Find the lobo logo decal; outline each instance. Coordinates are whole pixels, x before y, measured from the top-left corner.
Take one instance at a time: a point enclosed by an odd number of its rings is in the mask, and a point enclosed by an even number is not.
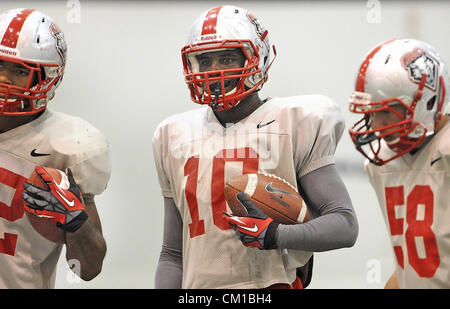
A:
[[[64,36],[59,27],[54,23],[50,24],[50,29],[53,36],[56,40],[56,48],[62,60],[62,61],[64,65],[66,61],[67,51],[67,47]]]
[[[260,37],[262,36],[265,30],[261,24],[258,20],[252,13],[248,12],[247,11],[247,16],[254,26],[256,30],[256,31]]]
[[[438,75],[439,63],[433,58],[422,50],[417,48],[403,55],[401,59],[402,65],[409,73],[411,80],[419,84],[422,78],[423,74],[427,75],[425,86],[429,88],[434,91],[436,91],[438,80]]]

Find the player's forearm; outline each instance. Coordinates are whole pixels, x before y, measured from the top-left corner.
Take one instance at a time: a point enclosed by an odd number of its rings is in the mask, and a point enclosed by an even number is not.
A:
[[[306,223],[295,225],[279,225],[278,230],[277,243],[279,247],[286,248],[318,252],[353,246],[356,240],[358,233],[358,222],[348,193],[334,165],[328,165],[312,172],[302,177],[299,181],[299,187],[307,203],[310,212],[313,216],[313,219]]]
[[[182,276],[183,272],[182,265],[182,256],[181,251],[174,250],[163,246],[158,263],[155,278],[155,289],[180,289],[182,286]]]
[[[103,262],[106,252],[106,243],[100,232],[89,218],[80,229],[73,233],[66,233],[66,260],[69,261],[73,259],[77,260],[80,264],[80,273],[76,275],[86,281],[93,280],[101,271]]]
[[[160,289],[180,289],[182,286],[183,269],[182,264],[182,245],[183,225],[181,217],[173,199],[171,198],[164,198],[164,228],[162,249],[160,255],[157,267],[155,279],[155,288]]]
[[[353,246],[356,240],[358,232],[358,228],[351,214],[346,215],[342,214],[333,213],[316,218],[306,223],[299,225],[280,225],[278,228],[278,236],[277,245],[281,248],[285,248],[308,251],[317,252],[326,251]]]

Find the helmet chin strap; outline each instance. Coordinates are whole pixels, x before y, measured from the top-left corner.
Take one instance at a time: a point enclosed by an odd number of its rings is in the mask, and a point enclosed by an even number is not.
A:
[[[415,123],[406,136],[403,137],[399,136],[394,139],[390,141],[385,141],[388,147],[395,152],[400,153],[409,148],[417,141],[415,147],[417,147],[424,138],[433,134],[435,132],[428,132],[426,128],[420,123]],[[427,76],[427,74],[423,74],[420,82],[415,96],[411,104],[412,111],[414,111],[417,104],[422,98],[423,90],[424,89]],[[414,116],[414,112],[410,117],[413,118]]]
[[[396,144],[400,141],[400,137],[396,137],[396,138],[390,141],[386,141],[385,139],[385,143],[389,146],[391,146]]]
[[[218,84],[215,88],[214,86],[214,98],[212,104],[211,102],[211,107],[215,110],[217,111],[219,109],[219,105],[218,101],[220,97],[221,93],[220,87]],[[224,97],[231,94],[235,93],[237,90],[237,84],[233,89],[226,93],[225,93]],[[235,106],[242,100],[240,100],[233,106]],[[221,104],[224,105],[224,103]]]
[[[219,100],[220,92],[220,87],[218,86],[214,88],[214,99],[211,105],[213,109],[217,111],[219,107],[218,100]]]

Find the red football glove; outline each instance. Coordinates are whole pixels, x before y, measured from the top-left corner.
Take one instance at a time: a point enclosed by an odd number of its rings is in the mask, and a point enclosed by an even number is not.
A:
[[[24,206],[25,210],[39,216],[55,222],[58,227],[67,232],[74,232],[79,229],[88,217],[81,199],[81,194],[76,184],[70,169],[67,169],[67,174],[70,186],[67,190],[60,187],[53,179],[44,168],[37,166],[35,170],[37,174],[42,180],[47,185],[48,189],[43,189],[27,182],[23,185],[25,192],[21,195],[26,204]]]
[[[248,216],[239,217],[231,215],[225,212],[223,214],[225,215],[225,219],[232,227],[244,245],[248,247],[256,247],[260,249],[274,249],[277,247],[275,233],[279,224],[269,217],[248,198],[245,193],[241,192],[236,195],[238,199],[247,210]]]

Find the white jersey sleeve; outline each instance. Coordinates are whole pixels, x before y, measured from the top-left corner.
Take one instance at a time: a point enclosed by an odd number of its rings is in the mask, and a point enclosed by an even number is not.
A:
[[[449,176],[450,178],[450,142],[446,142],[448,143],[442,143],[439,147],[438,152],[438,156],[433,160],[442,160],[442,163],[444,167],[445,172],[448,178]],[[443,159],[438,159],[441,158]]]
[[[0,169],[2,173],[0,179],[0,266],[0,288],[54,288],[56,265],[61,251],[62,245],[50,242],[35,231],[24,214],[23,203],[21,196],[23,189],[23,183],[31,174],[37,165],[48,166],[62,170],[70,168],[83,195],[94,195],[102,193],[106,188],[110,175],[109,144],[100,131],[85,121],[79,118],[46,110],[42,115],[33,121],[4,133],[0,134]]]
[[[312,171],[321,167],[334,163],[334,155],[338,144],[342,136],[345,125],[343,117],[338,105],[333,101],[327,97],[322,95],[310,95],[283,99],[284,102],[279,105],[286,106],[282,112],[282,117],[292,124],[290,127],[295,158],[295,167],[299,178]]]
[[[77,117],[72,116],[60,113],[51,113],[48,119],[38,127],[46,138],[39,142],[45,149],[40,150],[50,154],[46,160],[41,157],[40,162],[34,161],[40,165],[51,164],[52,167],[63,169],[70,168],[72,171],[76,182],[83,194],[87,194],[96,195],[100,194],[105,190],[110,177],[111,169],[111,165],[109,153],[109,144],[104,135],[96,128],[87,122]],[[52,159],[53,154],[62,157],[57,160]]]
[[[158,178],[159,183],[161,188],[162,194],[165,197],[172,198],[174,197],[172,193],[168,176],[165,171],[165,167],[164,165],[166,161],[164,159],[168,154],[168,150],[169,144],[165,140],[166,136],[165,136],[163,131],[165,127],[162,122],[155,131],[152,142],[153,144],[153,150],[154,160]]]

